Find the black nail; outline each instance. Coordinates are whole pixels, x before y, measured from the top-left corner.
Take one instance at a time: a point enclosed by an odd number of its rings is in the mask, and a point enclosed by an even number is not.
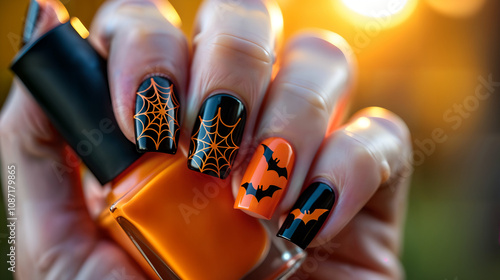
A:
[[[331,187],[323,183],[316,182],[310,185],[300,196],[278,232],[277,236],[288,240],[304,249],[308,246],[320,229],[327,218],[335,202],[335,194]]]
[[[240,145],[246,121],[246,111],[242,102],[233,96],[226,94],[218,94],[210,97],[203,103],[193,129],[189,154],[188,163],[189,168],[203,173],[223,179],[228,176]]]
[[[136,95],[136,103],[134,119],[135,119],[135,125],[136,147],[139,152],[154,151],[175,154],[179,137],[179,109],[180,105],[176,95],[176,90],[172,82],[165,78],[158,76],[154,76],[146,79],[140,86]]]
[[[24,45],[30,41],[34,33],[36,25],[37,24],[40,12],[40,6],[37,0],[31,0],[27,11],[24,26],[23,34],[22,45]]]

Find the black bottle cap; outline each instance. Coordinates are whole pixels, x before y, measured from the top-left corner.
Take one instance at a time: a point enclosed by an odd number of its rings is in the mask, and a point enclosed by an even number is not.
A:
[[[12,63],[11,68],[24,84],[48,116],[52,123],[99,181],[102,185],[109,182],[141,156],[133,145],[122,133],[116,121],[112,108],[107,77],[107,63],[91,46],[88,41],[82,38],[68,22],[56,27],[48,32],[31,44],[27,45],[21,50]]]

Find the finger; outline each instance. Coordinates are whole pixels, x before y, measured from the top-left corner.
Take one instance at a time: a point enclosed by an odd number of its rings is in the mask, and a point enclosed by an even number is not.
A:
[[[198,15],[197,24],[193,41],[195,51],[191,71],[191,76],[186,124],[188,128],[192,128],[191,144],[188,165],[191,169],[220,178],[227,177],[232,167],[242,139],[250,139],[262,99],[270,81],[277,38],[280,33],[281,12],[273,1],[244,1],[214,0],[205,2]]]
[[[380,185],[391,183],[400,173],[410,154],[409,134],[405,124],[395,115],[380,108],[370,108],[360,112],[352,118],[350,122],[327,137],[317,154],[317,158],[307,177],[308,187],[303,191],[280,229],[278,235],[291,241],[303,248],[307,247],[318,232],[316,245],[326,242],[334,236],[359,213],[360,209],[366,206],[370,214],[393,226],[399,221],[396,217],[404,204],[400,192],[405,190],[397,189],[392,192],[383,191],[383,195],[379,196],[376,202],[367,204],[377,191],[382,191]],[[394,245],[395,240],[386,240]],[[325,222],[323,229],[319,231]],[[365,236],[370,235],[365,232]]]
[[[69,19],[69,15],[65,7],[57,0],[31,0],[25,20],[23,34],[23,44],[25,44],[40,36],[61,23],[67,22]]]
[[[126,137],[136,144],[138,150],[142,152],[149,151],[157,151],[169,153],[175,153],[177,149],[180,126],[180,104],[185,104],[185,95],[189,55],[187,42],[184,36],[168,16],[172,14],[176,15],[174,8],[165,1],[158,0],[130,1],[110,1],[98,12],[97,17],[92,26],[89,38],[93,44],[108,60],[109,83],[114,111],[119,125]]]
[[[17,277],[25,279],[68,279],[75,279],[77,274],[81,273],[83,267],[89,268],[84,262],[90,255],[101,251],[104,246],[97,242],[98,232],[87,211],[82,193],[79,171],[79,160],[54,129],[43,112],[19,81],[15,80],[7,101],[0,117],[0,143],[4,192],[6,198],[10,198],[13,206],[9,215],[9,224],[16,233],[15,243],[10,244],[15,248]],[[58,13],[67,14],[66,10],[60,11],[64,7],[54,1],[40,1],[39,16],[35,17],[36,21],[36,28],[28,43],[33,42],[38,37],[59,24]],[[112,260],[100,262],[101,267],[112,268],[118,264],[115,260],[128,261],[134,271],[139,271],[123,251],[116,249]],[[7,181],[9,174],[11,182]],[[38,4],[33,1],[31,5]]]
[[[348,55],[348,45],[339,35],[325,31],[303,33],[293,38],[284,51],[280,70],[272,84],[264,105],[256,133],[255,139],[263,142],[259,144],[240,184],[236,186],[238,193],[235,204],[236,208],[241,209],[254,216],[270,219],[282,196],[281,209],[289,209],[298,196],[309,168],[326,132],[331,116],[341,113],[342,108],[335,110],[339,99],[343,98],[348,91],[352,74],[352,63]],[[257,199],[242,185],[251,182],[256,190],[259,185],[265,190],[270,186],[278,186],[276,193],[268,193],[269,197]]]

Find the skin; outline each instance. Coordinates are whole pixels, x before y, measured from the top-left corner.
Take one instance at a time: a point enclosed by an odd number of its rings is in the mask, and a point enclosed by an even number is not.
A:
[[[222,0],[206,1],[200,9],[191,48],[180,30],[163,16],[174,8],[161,0],[126,1],[116,0],[105,3],[96,16],[90,31],[90,42],[109,62],[109,81],[115,115],[125,136],[134,142],[133,121],[135,92],[145,76],[154,73],[166,75],[177,84],[182,107],[181,141],[189,141],[190,132],[201,103],[210,94],[220,91],[230,92],[246,103],[248,119],[241,149],[232,172],[233,191],[235,195],[253,149],[266,137],[281,137],[289,141],[296,153],[296,164],[286,193],[277,209],[276,216],[285,215],[304,188],[314,181],[321,181],[334,186],[338,199],[330,216],[308,249],[309,257],[292,279],[400,279],[405,277],[399,258],[409,182],[408,164],[411,153],[408,129],[401,119],[389,111],[379,108],[367,108],[357,113],[341,127],[331,121],[344,113],[338,104],[351,98],[346,94],[353,82],[355,64],[346,42],[336,34],[321,30],[302,32],[282,45],[279,7],[272,1],[242,1],[239,6],[223,4]],[[93,179],[80,180],[78,160],[22,85],[15,79],[7,102],[2,111],[0,122],[2,168],[4,181],[8,165],[15,164],[17,171],[17,279],[105,279],[122,275],[146,278],[138,265],[117,245],[101,236],[94,220],[103,195]],[[57,25],[61,14],[60,2],[40,1],[42,12],[38,22],[35,37]],[[56,162],[71,163],[72,169],[59,178],[52,169]],[[273,80],[273,73],[277,64],[280,68]]]

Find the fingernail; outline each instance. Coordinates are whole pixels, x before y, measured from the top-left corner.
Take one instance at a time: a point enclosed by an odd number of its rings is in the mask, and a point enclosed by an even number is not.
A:
[[[229,175],[233,163],[238,151],[241,142],[246,120],[246,111],[242,102],[233,96],[226,94],[218,94],[210,97],[203,103],[193,129],[188,160],[188,167],[193,170],[223,179]]]
[[[331,187],[323,183],[317,182],[310,185],[300,196],[278,232],[277,236],[288,240],[292,242],[303,249],[307,247],[321,228],[323,224],[326,220],[335,202],[335,194]]]
[[[256,150],[249,164],[242,180],[241,185],[234,206],[235,209],[240,209],[257,218],[270,219],[272,216],[287,187],[289,178],[293,168],[295,157],[291,145],[285,140],[281,138],[270,138],[263,141]]]
[[[24,26],[22,43],[23,45],[30,41],[32,37],[39,17],[40,11],[40,4],[35,0],[31,0],[28,8],[25,20]]]
[[[139,152],[146,152],[150,151],[161,152],[172,154],[176,153],[179,136],[179,109],[180,105],[176,95],[175,87],[171,81],[163,77],[158,76],[149,77],[140,85],[136,94],[136,103],[134,119],[135,119],[135,125],[136,147]]]

